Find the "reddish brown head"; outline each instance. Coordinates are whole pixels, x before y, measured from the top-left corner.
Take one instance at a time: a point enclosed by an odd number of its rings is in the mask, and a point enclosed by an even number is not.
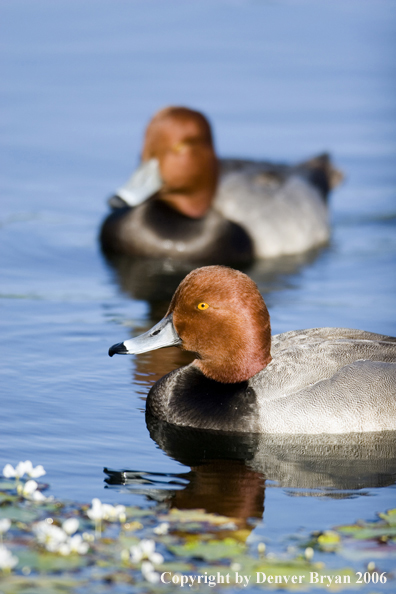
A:
[[[248,379],[265,367],[271,360],[270,348],[271,342],[271,335],[269,314],[263,299],[255,283],[243,273],[223,266],[209,266],[192,271],[181,283],[173,296],[167,315],[173,313],[173,324],[182,342],[182,349],[197,353],[197,359],[193,362],[206,376],[219,382],[228,383],[240,382]]]
[[[153,158],[159,159],[160,170],[164,185],[160,192],[160,198],[166,202],[176,210],[193,218],[202,217],[210,207],[215,194],[218,178],[218,164],[213,144],[211,129],[208,120],[200,113],[184,107],[168,107],[158,112],[152,119],[147,127],[142,155],[142,160],[146,161]]]

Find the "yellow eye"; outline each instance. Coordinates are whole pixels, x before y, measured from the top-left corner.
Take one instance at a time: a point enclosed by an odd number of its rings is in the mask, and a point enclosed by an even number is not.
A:
[[[176,153],[182,153],[186,151],[187,149],[187,143],[182,141],[180,141],[172,146],[172,151]]]
[[[205,310],[210,306],[206,303],[202,302],[198,304],[197,307],[200,310]]]

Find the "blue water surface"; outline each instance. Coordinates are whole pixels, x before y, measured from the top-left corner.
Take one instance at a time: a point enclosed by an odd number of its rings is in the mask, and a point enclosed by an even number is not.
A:
[[[328,150],[345,175],[345,182],[331,197],[333,233],[330,245],[311,257],[283,264],[280,272],[266,264],[251,271],[269,306],[274,333],[301,328],[324,326],[352,327],[396,336],[396,167],[396,67],[395,63],[396,13],[393,0],[304,0],[252,1],[112,0],[2,0],[0,8],[1,35],[0,242],[1,285],[0,290],[1,359],[0,466],[28,459],[45,467],[51,495],[85,502],[96,496],[107,502],[151,504],[143,489],[108,488],[102,468],[129,469],[178,475],[190,469],[162,451],[149,435],[144,418],[145,397],[154,380],[179,364],[179,353],[108,358],[107,348],[159,320],[144,295],[131,296],[102,255],[97,238],[100,224],[107,212],[106,198],[127,179],[137,162],[145,124],[157,109],[172,103],[201,109],[212,121],[219,155],[293,162]],[[345,497],[330,497],[277,486],[276,478],[267,483],[264,514],[250,538],[268,539],[269,548],[281,548],[286,535],[375,517],[375,513],[394,506],[395,486],[363,486]]]

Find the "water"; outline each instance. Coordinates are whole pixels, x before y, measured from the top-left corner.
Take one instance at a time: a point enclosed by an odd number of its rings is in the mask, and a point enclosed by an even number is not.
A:
[[[264,494],[262,476],[242,463],[215,464],[199,469],[167,454],[151,439],[144,419],[144,399],[154,381],[184,361],[176,350],[162,351],[135,358],[107,357],[107,347],[149,327],[161,317],[169,287],[154,306],[146,300],[154,288],[140,270],[129,282],[102,257],[96,235],[107,210],[105,198],[128,177],[137,160],[143,130],[150,116],[164,104],[183,104],[203,110],[212,120],[219,155],[294,161],[329,149],[347,179],[331,198],[333,233],[331,244],[313,256],[257,265],[250,272],[268,301],[274,333],[305,327],[343,326],[396,335],[395,299],[396,225],[396,133],[394,40],[396,31],[394,4],[391,0],[353,0],[349,2],[273,1],[129,2],[94,1],[4,0],[1,5],[1,174],[0,264],[1,362],[0,466],[28,458],[45,466],[52,495],[86,501],[98,495],[104,501],[153,505],[146,493],[157,499],[172,494],[174,504],[212,506],[254,501],[248,512],[259,520],[249,539],[267,539],[270,547],[281,549],[286,535],[374,517],[375,512],[394,506],[395,488],[390,478],[379,485],[369,481],[329,495],[328,490],[300,488],[295,470],[290,484],[283,483],[279,469],[271,471]],[[106,483],[103,468],[145,471],[153,481],[117,486]],[[221,484],[233,485],[236,500],[231,503]]]

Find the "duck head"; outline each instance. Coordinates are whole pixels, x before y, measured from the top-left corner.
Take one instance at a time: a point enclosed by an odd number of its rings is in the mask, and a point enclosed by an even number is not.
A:
[[[151,120],[146,130],[142,155],[142,163],[126,184],[116,193],[132,206],[143,201],[155,193],[157,197],[179,212],[191,218],[201,218],[211,206],[215,194],[218,178],[218,163],[214,148],[210,124],[200,112],[183,107],[168,107],[158,112]]]
[[[247,380],[268,365],[271,360],[270,347],[271,341],[270,318],[264,301],[255,283],[246,274],[223,266],[209,266],[194,270],[181,282],[172,299],[167,313],[163,320],[146,333],[136,338],[112,346],[108,354],[137,354],[168,346],[177,346],[184,350],[194,352],[197,356],[192,364],[201,370],[206,377],[222,383],[234,383]]]

